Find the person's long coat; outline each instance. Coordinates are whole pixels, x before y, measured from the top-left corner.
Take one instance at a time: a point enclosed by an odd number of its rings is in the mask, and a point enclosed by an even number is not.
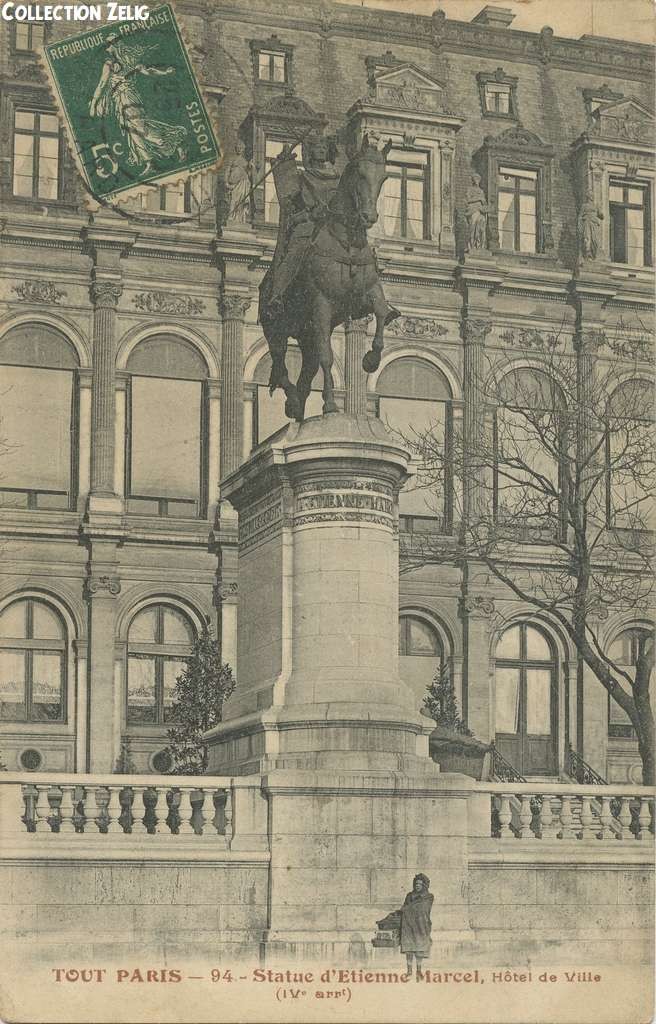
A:
[[[430,952],[431,938],[431,911],[434,897],[432,893],[410,891],[406,897],[401,912],[400,948],[403,953],[414,953],[426,956]]]

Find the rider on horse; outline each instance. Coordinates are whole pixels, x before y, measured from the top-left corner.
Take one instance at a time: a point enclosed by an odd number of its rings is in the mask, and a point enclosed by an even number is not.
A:
[[[278,240],[272,267],[272,279],[266,305],[268,318],[276,317],[283,312],[285,295],[293,282],[300,268],[319,227],[325,222],[329,212],[329,204],[337,190],[339,175],[334,168],[337,152],[336,138],[324,136],[315,128],[306,137],[302,144],[302,169],[294,166],[295,174],[291,187],[292,194],[286,198],[281,198]],[[280,162],[293,159],[288,146],[279,157]]]

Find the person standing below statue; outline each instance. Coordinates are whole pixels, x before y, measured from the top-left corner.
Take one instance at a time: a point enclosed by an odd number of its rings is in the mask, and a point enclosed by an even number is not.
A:
[[[226,190],[228,211],[226,220],[245,224],[249,220],[250,206],[250,194],[252,186],[252,171],[251,164],[245,156],[245,145],[241,139],[236,140],[234,154],[227,163],[224,174],[224,185]]]
[[[424,959],[429,955],[431,943],[431,913],[434,897],[429,891],[430,882],[426,874],[420,873],[414,877],[412,890],[407,894],[400,912],[401,921],[400,928],[400,947],[406,958],[408,975],[412,973],[413,956],[416,962],[416,978],[421,979],[421,966]]]
[[[318,130],[313,130],[302,143],[302,158],[303,168],[298,168],[297,192],[281,208],[278,243],[272,267],[273,277],[267,303],[270,316],[276,316],[283,310],[285,294],[294,280],[315,235],[328,216],[330,202],[337,190],[339,176],[334,166],[337,155],[337,147],[335,138],[323,136]],[[279,160],[293,159],[288,149],[280,155]]]
[[[580,205],[577,224],[579,245],[579,252],[582,259],[596,260],[600,248],[601,238],[601,222],[604,216],[598,210],[592,192],[588,190],[583,201]]]
[[[468,226],[467,251],[487,249],[487,223],[488,205],[486,197],[481,187],[481,177],[477,174],[472,174],[471,179],[472,184],[468,189],[466,195],[466,205],[465,214]]]

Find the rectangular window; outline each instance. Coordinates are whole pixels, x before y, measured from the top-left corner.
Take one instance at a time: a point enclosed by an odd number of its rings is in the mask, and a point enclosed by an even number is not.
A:
[[[280,210],[273,175],[271,169],[273,160],[278,157],[287,143],[283,140],[273,139],[266,139],[265,146],[265,168],[266,176],[264,180],[264,218],[266,223],[277,224],[280,216]],[[298,168],[302,166],[300,158],[301,154],[300,145],[292,146],[292,151],[297,155],[296,163]]]
[[[190,181],[185,183],[171,184],[150,189],[146,193],[141,195],[141,205],[145,211],[155,213],[166,213],[174,215],[184,215],[191,212],[191,196]]]
[[[486,110],[491,113],[506,115],[510,113],[511,87],[509,85],[490,83],[485,84],[485,98]]]
[[[611,528],[639,530],[654,530],[654,504],[650,484],[651,460],[656,434],[653,421],[633,419],[617,420],[607,435],[607,509],[608,523]]]
[[[27,508],[68,508],[71,484],[71,451],[72,409],[74,397],[73,374],[69,371],[30,367],[2,366],[2,435],[6,450],[3,454],[0,478],[0,504]]]
[[[16,22],[14,28],[14,49],[19,52],[32,52],[40,50],[43,47],[45,39],[45,25],[37,22],[30,23],[20,22]]]
[[[637,267],[650,266],[652,262],[650,213],[651,199],[648,183],[627,182],[610,179],[609,191],[610,257],[612,262],[626,264]]]
[[[131,379],[129,466],[129,495],[139,501],[130,503],[131,510],[146,514],[199,515],[200,501],[202,448],[201,441],[202,382],[139,376],[133,375]]]
[[[37,111],[16,110],[14,117],[13,158],[13,194],[20,197],[56,200],[59,196],[60,144],[60,131],[58,119],[54,114]]]
[[[537,239],[537,197],[538,171],[501,167],[498,174],[498,212],[500,245],[502,250],[529,253],[538,252]]]
[[[427,153],[392,150],[389,155],[387,163],[388,177],[384,183],[381,193],[379,222],[385,236],[413,239],[429,238],[429,158]]]
[[[395,436],[417,439],[429,433],[440,450],[445,450],[447,443],[449,417],[447,403],[442,402],[380,396],[379,401],[379,417]],[[447,532],[449,496],[448,481],[441,482],[441,486],[431,486],[433,479],[429,478],[419,463],[414,462],[415,474],[401,491],[399,497],[399,512],[403,517],[410,518],[420,526],[417,532]],[[443,493],[438,496],[438,489]]]
[[[258,78],[261,80],[282,83],[286,82],[287,76],[286,57],[284,53],[263,50],[258,53]]]
[[[559,520],[560,510],[560,476],[558,463],[549,450],[559,426],[553,421],[557,413],[546,412],[541,416],[532,410],[504,408],[495,415],[495,454],[494,503],[495,520],[501,524],[514,524],[555,527]],[[539,482],[538,475],[547,483]]]

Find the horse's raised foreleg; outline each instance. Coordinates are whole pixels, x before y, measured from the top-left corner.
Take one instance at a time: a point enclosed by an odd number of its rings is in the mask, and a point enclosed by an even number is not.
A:
[[[334,387],[332,374],[333,354],[331,343],[332,323],[332,307],[329,299],[318,293],[314,301],[314,308],[308,345],[311,348],[314,341],[314,349],[318,354],[319,361],[323,374],[323,413],[339,412],[339,410],[334,398]]]
[[[376,328],[372,341],[371,350],[364,355],[362,362],[363,368],[367,373],[371,373],[378,369],[381,359],[381,355],[384,345],[384,326],[400,315],[399,311],[389,305],[385,297],[381,284],[377,281],[370,289],[368,295],[376,321]]]

